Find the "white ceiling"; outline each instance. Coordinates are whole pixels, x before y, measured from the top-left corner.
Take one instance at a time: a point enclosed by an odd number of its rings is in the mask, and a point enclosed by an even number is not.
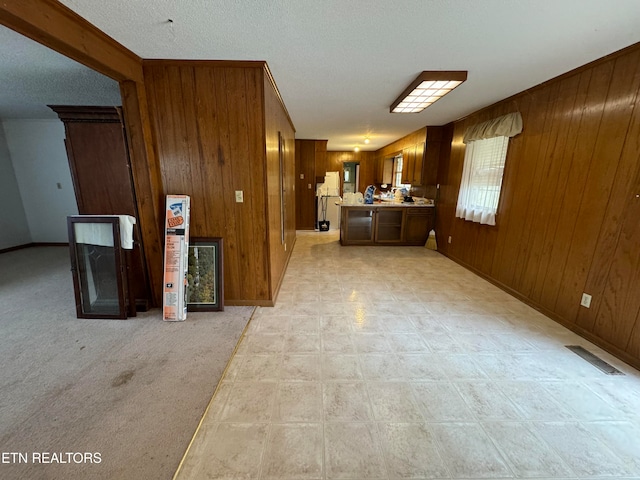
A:
[[[0,119],[33,118],[57,118],[56,114],[45,105],[68,105],[121,105],[121,100],[118,83],[83,66],[5,27],[0,26]]]
[[[142,58],[267,60],[295,126],[297,138],[329,139],[329,150],[349,150],[359,144],[363,150],[374,150],[423,126],[444,124],[624,47],[640,41],[640,0],[219,0],[61,0],[66,5]],[[389,105],[422,70],[468,70],[468,80],[449,95],[419,114],[389,114]],[[37,77],[48,75],[42,67],[34,70]],[[371,136],[371,145],[363,145],[365,135]],[[14,104],[20,96],[19,90],[13,93]]]

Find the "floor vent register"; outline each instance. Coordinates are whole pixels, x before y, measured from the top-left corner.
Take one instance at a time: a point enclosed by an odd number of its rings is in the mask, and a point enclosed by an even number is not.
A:
[[[567,348],[603,372],[608,375],[624,375],[624,373],[614,367],[605,361],[601,359],[581,346],[575,345],[566,345],[566,349]]]

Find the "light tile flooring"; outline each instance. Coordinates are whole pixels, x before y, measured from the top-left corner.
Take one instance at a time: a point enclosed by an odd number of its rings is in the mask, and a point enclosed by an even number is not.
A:
[[[275,308],[259,308],[250,324],[179,472],[178,479],[321,479],[526,478],[565,479],[588,478],[640,478],[640,373],[614,358],[441,255],[421,247],[341,247],[334,232],[300,232]],[[563,346],[578,343],[625,372],[626,376],[607,376]]]

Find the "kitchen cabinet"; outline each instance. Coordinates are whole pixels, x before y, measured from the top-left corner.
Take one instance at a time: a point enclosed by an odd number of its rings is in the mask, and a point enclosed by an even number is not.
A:
[[[341,241],[344,245],[343,239],[350,244],[372,244],[374,240],[374,227],[375,213],[376,209],[363,207],[354,208],[342,207],[341,229]]]
[[[387,158],[381,157],[377,157],[375,161],[375,183],[380,184],[384,184],[391,185],[393,178],[393,167],[394,161],[393,157]]]
[[[435,224],[434,208],[408,208],[406,213],[405,226],[405,243],[408,245],[424,245],[427,240],[429,232],[434,228]]]
[[[434,208],[427,206],[375,204],[373,205],[343,206],[340,233],[340,240],[342,245],[424,245],[427,239],[429,231],[434,227]]]
[[[403,233],[404,213],[406,209],[401,207],[383,207],[375,210],[375,232],[374,239],[376,243],[401,243],[403,239]]]
[[[404,148],[402,152],[403,154],[402,184],[423,185],[423,169],[425,149],[425,142],[420,143]]]
[[[423,169],[425,149],[425,142],[420,142],[422,143],[417,144],[415,148],[414,163],[412,171],[412,178],[411,185],[423,185]]]
[[[402,184],[411,184],[413,180],[415,159],[416,146],[412,144],[412,146],[404,148],[402,152]]]

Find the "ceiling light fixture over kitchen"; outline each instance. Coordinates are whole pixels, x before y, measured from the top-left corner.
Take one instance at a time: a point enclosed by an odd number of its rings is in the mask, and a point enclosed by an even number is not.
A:
[[[369,144],[370,142],[370,141],[369,137],[365,137],[364,142],[365,144]]]
[[[359,152],[360,150],[360,149],[357,145],[354,149],[354,152]]]
[[[420,112],[465,81],[467,78],[467,71],[423,71],[391,105],[390,110],[391,113],[416,113]]]

